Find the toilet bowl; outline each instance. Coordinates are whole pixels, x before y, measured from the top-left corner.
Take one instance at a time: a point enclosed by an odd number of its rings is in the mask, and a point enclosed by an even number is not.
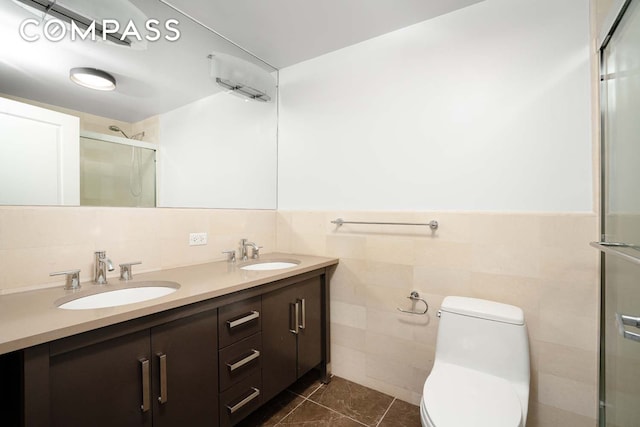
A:
[[[424,385],[420,407],[422,427],[525,427],[528,408],[529,386],[529,353],[527,331],[522,310],[518,307],[480,299],[460,297],[446,297],[438,314],[440,318],[434,365]]]

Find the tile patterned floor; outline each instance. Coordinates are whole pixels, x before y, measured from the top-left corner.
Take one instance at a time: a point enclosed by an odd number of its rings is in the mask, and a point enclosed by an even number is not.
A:
[[[303,426],[360,427],[364,426],[377,427],[421,427],[418,407],[365,387],[335,376],[327,386],[320,383],[316,372],[312,371],[239,424],[240,427]]]

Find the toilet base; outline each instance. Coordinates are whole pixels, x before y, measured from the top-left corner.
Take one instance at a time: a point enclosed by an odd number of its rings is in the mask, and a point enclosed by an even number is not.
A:
[[[429,420],[428,415],[427,415],[425,406],[424,397],[422,397],[420,403],[420,416],[422,427],[434,427],[433,425]]]

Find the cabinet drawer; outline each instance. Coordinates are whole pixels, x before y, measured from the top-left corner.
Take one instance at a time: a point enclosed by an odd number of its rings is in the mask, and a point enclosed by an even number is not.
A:
[[[258,333],[219,351],[219,368],[220,390],[223,391],[239,381],[256,372],[260,372],[262,364],[262,334]]]
[[[220,395],[220,426],[225,427],[232,426],[236,424],[256,409],[262,404],[261,379],[261,375],[259,371],[236,384]]]
[[[261,296],[256,297],[230,304],[219,309],[219,348],[221,349],[261,331],[261,321],[262,315]]]

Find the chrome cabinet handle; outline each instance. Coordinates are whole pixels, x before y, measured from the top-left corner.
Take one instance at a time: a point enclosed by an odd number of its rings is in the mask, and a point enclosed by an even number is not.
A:
[[[294,311],[294,319],[293,317],[294,323],[294,328],[289,331],[294,334],[299,334],[299,320],[300,316],[299,307],[298,301],[294,303],[290,303],[290,308],[293,307]]]
[[[142,403],[141,408],[142,412],[146,412],[150,410],[151,401],[150,398],[150,367],[148,359],[140,359],[141,366],[142,380]]]
[[[159,359],[160,371],[160,395],[157,400],[162,404],[166,403],[168,400],[167,377],[167,354],[158,353],[157,355]]]
[[[226,405],[226,407],[229,411],[231,415],[243,407],[256,398],[260,395],[260,390],[254,387],[250,387],[253,391],[254,392],[233,406]]]
[[[632,332],[625,330],[624,326],[630,326],[640,328],[640,317],[637,317],[619,314],[620,313],[615,313],[619,333],[623,338],[632,340],[633,341],[640,342],[640,334]]]
[[[306,302],[304,298],[297,301],[299,301],[301,305],[301,323],[299,324],[299,328],[301,329],[305,329],[306,327]]]
[[[260,351],[255,349],[252,349],[250,355],[234,363],[227,363],[230,372],[232,372],[237,369],[243,366],[260,357]]]
[[[229,329],[231,329],[251,321],[260,317],[260,313],[257,311],[251,311],[248,315],[236,320],[231,321],[227,321],[227,322]]]

